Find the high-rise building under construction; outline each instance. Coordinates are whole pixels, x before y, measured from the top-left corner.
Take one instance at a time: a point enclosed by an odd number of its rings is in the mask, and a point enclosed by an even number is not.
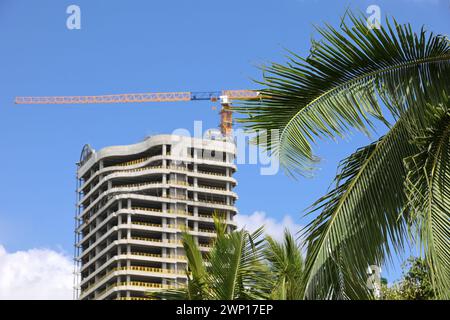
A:
[[[187,232],[194,236],[202,252],[210,250],[211,242],[215,236],[213,214],[219,214],[225,219],[229,232],[236,227],[233,218],[237,211],[235,204],[237,197],[233,190],[237,182],[232,176],[236,169],[234,163],[235,143],[222,139],[202,139],[171,135],[156,135],[134,145],[107,147],[97,152],[87,145],[83,149],[77,172],[77,208],[75,232],[76,299],[146,299],[146,292],[181,286],[187,282],[186,271],[187,263],[181,240],[181,232]]]

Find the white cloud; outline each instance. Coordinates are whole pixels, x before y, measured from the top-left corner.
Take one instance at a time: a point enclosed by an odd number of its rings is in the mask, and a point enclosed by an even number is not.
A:
[[[46,249],[31,249],[27,251],[19,251],[12,253],[8,253],[2,245],[0,245],[0,300],[5,299],[24,299],[28,300],[35,299],[72,299],[73,275],[72,277],[73,266],[70,258],[62,254],[52,250]]]
[[[265,226],[265,232],[272,237],[277,240],[282,240],[284,231],[286,228],[295,236],[297,236],[298,230],[299,232],[302,226],[298,224],[296,224],[290,215],[285,215],[280,222],[275,219],[267,216],[265,212],[261,211],[256,211],[250,215],[237,214],[235,218],[239,228],[244,228],[251,232],[263,225]]]

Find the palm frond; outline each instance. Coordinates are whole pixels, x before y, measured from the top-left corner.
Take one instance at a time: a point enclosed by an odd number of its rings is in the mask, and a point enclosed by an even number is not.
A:
[[[443,104],[435,106],[430,105],[424,118],[428,125],[423,129],[419,129],[414,132],[413,143],[417,145],[419,149],[417,153],[405,159],[405,164],[409,171],[405,181],[405,188],[408,199],[407,207],[411,213],[408,222],[414,233],[420,241],[420,245],[424,253],[432,274],[433,286],[440,297],[450,300],[450,182],[450,106],[448,98]]]
[[[284,236],[284,241],[280,243],[274,240],[272,237],[268,236],[266,238],[267,243],[265,251],[265,257],[269,265],[270,272],[273,280],[273,287],[271,296],[273,299],[288,300],[299,300],[303,298],[302,292],[303,262],[303,258],[301,253],[301,249],[290,232],[285,229]]]
[[[352,26],[344,22],[338,30],[329,25],[318,30],[324,40],[316,44],[312,55],[305,59],[293,53],[285,65],[275,63],[265,69],[264,81],[257,83],[262,86],[261,93],[261,100],[244,102],[234,110],[250,116],[238,120],[250,131],[267,130],[280,130],[280,141],[273,141],[269,135],[266,139],[256,140],[267,150],[278,154],[280,161],[289,173],[308,174],[318,161],[311,148],[318,138],[334,138],[343,136],[352,128],[369,134],[374,118],[385,122],[380,101],[384,102],[395,116],[399,116],[404,92],[408,91],[408,85],[412,80],[420,86],[431,84],[438,87],[448,84],[450,63],[450,46],[447,38],[428,32],[423,28],[415,34],[410,25],[400,25],[394,20],[385,22],[380,29],[368,30],[365,19],[350,15]]]
[[[263,228],[259,228],[255,232],[251,234],[244,230],[235,231],[223,237],[217,239],[210,253],[208,272],[214,299],[230,300],[239,299],[259,298],[260,299],[265,297],[265,277],[259,276],[265,272],[265,269],[261,262],[263,255],[263,248],[264,241],[260,238],[263,232]]]
[[[267,267],[262,263],[263,257],[264,241],[262,237],[263,231],[262,227],[252,233],[242,230],[226,233],[222,219],[215,218],[217,237],[209,254],[202,254],[194,238],[187,233],[183,233],[183,244],[188,262],[187,278],[188,277],[187,285],[183,287],[148,293],[149,297],[174,300],[182,299],[193,300],[224,300],[247,299],[264,299],[268,297],[269,287],[269,279]]]
[[[210,292],[207,281],[207,272],[204,259],[196,242],[194,237],[186,232],[183,232],[182,237],[182,241],[188,264],[188,268],[186,271],[187,279],[188,277],[187,285],[179,288],[167,289],[156,292],[149,292],[147,295],[153,298],[172,300],[201,300],[208,299]]]
[[[223,216],[222,216],[216,212],[213,213],[213,218],[215,230],[218,238],[222,238],[225,236],[227,229],[227,225],[225,220]]]
[[[358,150],[341,163],[339,172],[336,177],[336,187],[314,204],[309,213],[320,213],[304,230],[308,252],[306,260],[306,297],[311,299],[340,298],[369,298],[371,294],[366,287],[367,269],[370,265],[383,265],[386,257],[390,257],[390,243],[399,252],[402,248],[407,234],[404,221],[399,216],[405,196],[402,189],[406,171],[403,165],[403,159],[417,151],[409,142],[408,122],[406,115],[401,117],[389,132],[377,141]]]

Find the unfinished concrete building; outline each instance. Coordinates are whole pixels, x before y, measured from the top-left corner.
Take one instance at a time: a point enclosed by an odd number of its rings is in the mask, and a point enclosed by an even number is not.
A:
[[[215,235],[212,214],[217,213],[224,217],[230,231],[236,228],[233,218],[237,211],[235,204],[237,197],[233,190],[237,182],[232,176],[236,169],[234,163],[235,143],[219,139],[199,139],[170,135],[160,135],[150,137],[134,145],[108,147],[96,152],[88,146],[84,146],[77,172],[78,185],[77,189],[78,199],[76,222],[75,256],[77,277],[75,298],[86,300],[97,299],[147,299],[146,292],[180,286],[186,283],[186,269],[187,263],[181,240],[181,232],[186,231],[193,235],[204,253],[210,250],[211,242]]]

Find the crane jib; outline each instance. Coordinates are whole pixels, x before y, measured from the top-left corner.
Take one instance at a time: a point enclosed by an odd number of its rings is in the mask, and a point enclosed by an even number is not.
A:
[[[228,100],[251,99],[259,99],[259,92],[252,90],[224,90],[222,91],[188,92],[168,92],[119,94],[90,96],[48,96],[34,97],[30,96],[26,97],[16,97],[15,102],[17,104],[96,104],[119,103],[163,102],[189,101],[200,100],[205,100],[216,101],[225,96]]]

